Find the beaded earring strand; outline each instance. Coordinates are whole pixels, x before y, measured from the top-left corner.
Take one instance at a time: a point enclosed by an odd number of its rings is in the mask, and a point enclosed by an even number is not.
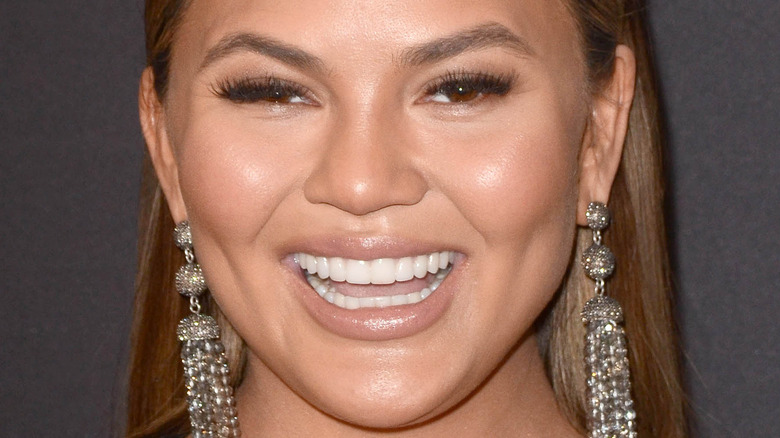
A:
[[[622,308],[617,301],[605,295],[605,280],[613,273],[615,266],[615,258],[610,249],[602,244],[602,230],[606,229],[610,221],[609,211],[603,203],[593,202],[588,205],[586,216],[588,225],[593,233],[593,244],[583,253],[581,261],[586,274],[596,282],[595,289],[596,296],[587,301],[581,315],[586,327],[585,361],[587,376],[587,391],[586,395],[588,438],[637,438],[636,417],[630,392],[630,378],[628,358],[628,352],[624,330],[621,325],[623,318]]]
[[[229,369],[225,355],[225,348],[219,339],[220,331],[217,323],[211,316],[202,314],[199,298],[207,289],[205,278],[199,264],[195,262],[190,226],[186,220],[176,226],[174,233],[176,245],[185,252],[186,263],[177,272],[175,281],[178,292],[190,299],[190,308],[191,314],[181,320],[177,328],[177,335],[182,344],[181,358],[184,369],[185,384],[187,389],[187,402],[193,438],[232,438],[241,436],[232,388],[229,384]]]

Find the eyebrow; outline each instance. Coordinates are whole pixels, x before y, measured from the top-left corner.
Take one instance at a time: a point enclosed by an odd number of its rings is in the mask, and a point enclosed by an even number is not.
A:
[[[248,33],[235,33],[224,37],[208,51],[200,66],[200,71],[216,61],[236,52],[247,51],[267,56],[299,69],[320,71],[324,70],[324,64],[321,59],[303,50],[266,36]]]
[[[501,47],[509,49],[524,57],[530,57],[536,54],[529,43],[503,25],[491,22],[460,31],[451,35],[404,49],[399,57],[402,64],[416,66],[434,63],[467,52],[492,47]],[[319,58],[303,50],[269,37],[250,33],[235,33],[224,37],[208,51],[199,68],[201,71],[211,64],[236,52],[247,51],[270,57],[296,68],[304,70],[325,71],[324,62]]]
[[[467,52],[492,47],[501,47],[509,49],[524,57],[530,57],[536,54],[528,42],[499,23],[491,22],[464,30],[451,35],[433,40],[404,50],[400,59],[402,63],[414,66],[434,63]]]

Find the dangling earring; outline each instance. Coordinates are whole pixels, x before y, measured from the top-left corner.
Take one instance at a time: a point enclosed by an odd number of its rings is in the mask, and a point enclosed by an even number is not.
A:
[[[586,214],[588,226],[593,231],[593,244],[583,253],[581,262],[587,275],[596,282],[595,290],[596,296],[587,302],[582,311],[582,318],[586,326],[585,358],[587,377],[587,391],[586,395],[588,438],[609,438],[618,437],[637,438],[636,417],[630,392],[628,353],[624,331],[620,324],[623,320],[622,308],[617,301],[605,295],[605,280],[613,273],[615,266],[615,258],[610,249],[602,245],[602,232],[609,224],[610,216],[606,205],[598,202],[591,202],[588,207]]]
[[[185,384],[187,389],[187,401],[193,438],[219,438],[239,437],[240,433],[233,392],[229,382],[229,371],[223,344],[219,341],[220,331],[216,321],[210,316],[202,314],[199,297],[208,289],[200,265],[195,262],[190,227],[186,220],[175,226],[174,235],[176,245],[185,252],[186,264],[180,268],[176,275],[176,288],[180,294],[189,297],[191,314],[180,321],[177,328],[177,335],[182,344],[181,358],[184,369]]]

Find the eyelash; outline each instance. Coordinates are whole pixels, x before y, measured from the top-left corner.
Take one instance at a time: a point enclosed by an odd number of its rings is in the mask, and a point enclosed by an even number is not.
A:
[[[447,73],[426,87],[424,100],[436,103],[453,104],[468,104],[492,95],[497,96],[504,96],[511,90],[515,80],[514,76],[501,75],[479,72],[456,71]],[[216,95],[236,103],[253,103],[264,102],[274,104],[291,104],[311,102],[310,93],[306,88],[298,84],[271,76],[267,76],[263,78],[251,78],[227,79],[219,82],[212,90]],[[446,97],[446,101],[437,100],[437,95]]]
[[[296,98],[301,99],[301,102],[312,99],[308,98],[309,94],[308,90],[301,85],[271,76],[261,78],[242,78],[234,80],[224,80],[219,82],[213,90],[215,94],[236,103],[254,103],[263,101],[274,104],[299,103]]]

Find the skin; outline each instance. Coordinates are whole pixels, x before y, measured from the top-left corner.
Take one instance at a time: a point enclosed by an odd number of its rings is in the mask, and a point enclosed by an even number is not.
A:
[[[579,436],[560,414],[539,354],[532,324],[552,298],[570,261],[577,223],[582,226],[588,201],[606,201],[620,158],[634,86],[634,57],[628,48],[619,46],[613,78],[595,97],[587,93],[583,55],[572,19],[564,5],[545,0],[472,2],[447,0],[350,1],[193,1],[175,38],[168,95],[162,103],[153,91],[151,70],[144,71],[140,92],[141,121],[152,158],[175,221],[190,219],[198,257],[216,301],[248,346],[245,378],[236,396],[244,436],[499,436]],[[302,280],[280,261],[311,239],[384,238],[422,242],[462,253],[454,299],[442,318],[425,331],[405,338],[376,342],[344,339],[322,328],[306,312],[290,288]],[[524,53],[502,46],[481,47],[418,66],[398,61],[406,49],[482,25],[498,23],[522,39],[530,49]],[[508,94],[480,96],[466,103],[435,103],[426,92],[428,85],[453,70],[515,77]],[[235,103],[212,92],[224,80],[271,75],[305,87],[309,100],[301,103]],[[320,58],[319,68],[290,65],[248,50],[237,50],[203,66],[206,55],[221,39],[238,31],[268,36]]]

